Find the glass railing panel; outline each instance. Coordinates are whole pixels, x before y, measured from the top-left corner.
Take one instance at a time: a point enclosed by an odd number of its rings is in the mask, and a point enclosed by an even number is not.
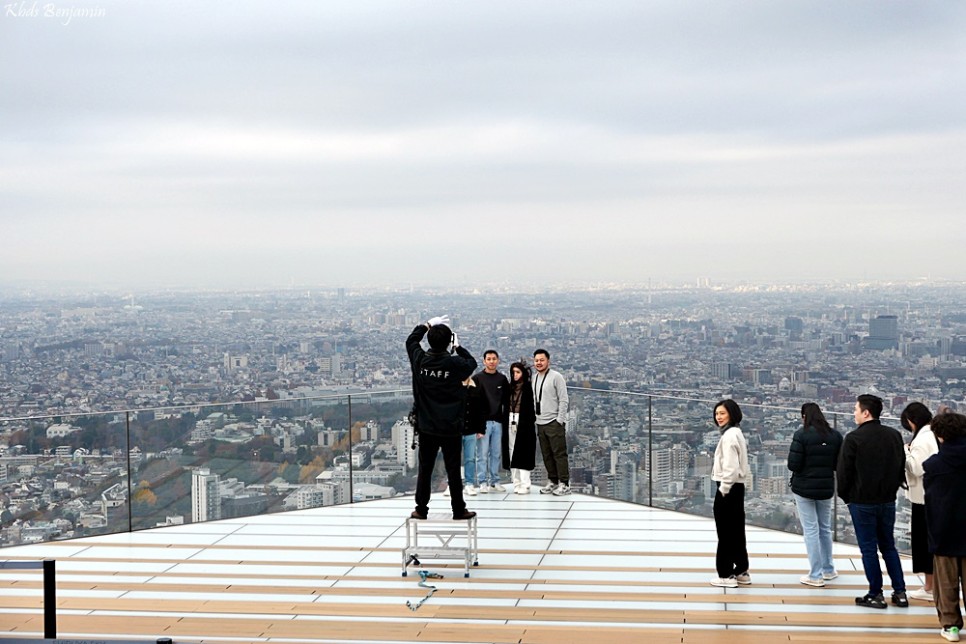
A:
[[[712,459],[718,434],[710,421],[710,403],[704,401],[657,397],[652,397],[651,443],[646,453],[644,477],[652,487],[650,493],[655,507],[711,517],[715,488],[711,478]]]
[[[270,513],[348,502],[348,491],[333,489],[319,476],[332,469],[338,444],[339,432],[326,423],[329,409],[346,404],[345,396],[319,400],[266,400],[223,405],[132,413],[131,428],[132,452],[139,456],[132,462],[133,482],[132,500],[133,530]]]
[[[129,531],[128,456],[125,413],[66,416],[4,421],[0,427],[4,438],[0,446],[0,545],[9,546]]]
[[[0,430],[0,545],[11,545],[330,505],[413,493],[416,461],[406,416],[412,404],[411,391],[402,390],[72,416],[1,420]],[[714,400],[579,388],[571,390],[571,413],[568,428],[572,488],[578,492],[711,517],[715,485],[710,479],[712,458],[719,434],[711,418]],[[745,417],[742,426],[748,442],[752,480],[746,495],[747,523],[800,534],[800,528],[788,482],[787,451],[800,422],[799,407],[779,408],[739,400]],[[909,503],[901,493],[897,508],[896,539],[901,550],[909,549]],[[855,544],[847,506],[835,500],[835,539]],[[843,434],[855,427],[851,413],[825,411],[828,418]],[[546,482],[546,472],[538,448],[533,481],[536,488]],[[446,485],[441,460],[435,478],[438,492]],[[898,428],[896,419],[883,421]]]
[[[603,497],[649,505],[652,493],[647,467],[650,423],[649,397],[608,391],[575,389],[571,391],[571,419],[568,429],[568,448],[570,453],[571,485],[575,491],[595,494]],[[542,468],[542,459],[538,453],[538,469]]]
[[[568,433],[572,469],[583,492],[703,516],[711,516],[716,485],[710,478],[714,452],[720,434],[711,419],[715,401],[573,388],[571,394],[574,431]],[[793,434],[801,427],[800,407],[776,407],[738,400],[744,415],[742,426],[749,448],[751,481],[746,492],[746,518],[747,524],[800,534],[801,529],[790,484],[787,456]],[[852,544],[856,542],[847,506],[835,497],[833,501],[835,540]],[[896,539],[900,551],[909,551],[910,507],[902,491],[897,502]],[[853,414],[826,410],[827,418],[843,435],[854,428]],[[886,424],[899,427],[895,419],[883,419]],[[544,471],[538,454],[538,471]]]
[[[416,477],[416,453],[412,448],[414,431],[406,418],[413,404],[411,390],[350,395],[351,409],[345,409],[339,421],[342,427],[350,427],[351,446],[341,455],[335,474],[341,479],[348,476],[351,468],[352,500],[358,502],[414,493]],[[438,487],[446,485],[440,457],[440,470],[434,481]]]

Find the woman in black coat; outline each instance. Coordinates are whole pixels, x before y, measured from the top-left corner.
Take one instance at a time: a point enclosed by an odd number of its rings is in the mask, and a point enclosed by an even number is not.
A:
[[[843,439],[840,433],[830,426],[817,404],[807,403],[802,406],[803,427],[794,434],[788,456],[788,469],[792,471],[791,488],[794,495],[805,540],[810,568],[809,574],[800,578],[802,584],[819,587],[839,575],[833,567],[831,522],[832,518],[832,500],[835,489],[835,470]]]
[[[503,424],[507,429],[502,435],[502,462],[504,469],[510,469],[515,494],[529,494],[531,485],[530,475],[535,466],[536,441],[534,400],[530,381],[531,373],[529,367],[522,362],[514,362],[510,368],[510,390],[507,416]]]

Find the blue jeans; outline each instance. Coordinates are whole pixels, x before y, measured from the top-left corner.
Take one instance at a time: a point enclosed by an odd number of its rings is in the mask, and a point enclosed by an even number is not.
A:
[[[467,485],[476,485],[477,438],[476,434],[467,435],[462,437],[462,453],[464,473],[464,480]]]
[[[824,574],[829,575],[833,573],[831,520],[832,516],[832,499],[818,500],[806,498],[796,494],[794,496],[803,532],[810,568],[808,576],[812,579],[822,579]]]
[[[869,593],[875,595],[882,594],[883,579],[876,548],[881,552],[894,592],[905,592],[906,589],[899,556],[894,543],[894,530],[896,507],[894,502],[879,504],[864,504],[852,503],[848,505],[857,541],[861,552],[864,571],[869,584]]]
[[[502,463],[501,444],[502,424],[497,421],[486,421],[486,430],[479,442],[478,463],[478,477],[480,483],[498,484],[500,479],[500,471]]]

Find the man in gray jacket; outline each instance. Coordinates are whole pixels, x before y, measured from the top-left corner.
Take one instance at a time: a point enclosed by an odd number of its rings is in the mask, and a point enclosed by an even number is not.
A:
[[[562,374],[550,368],[550,357],[548,352],[541,348],[534,352],[534,366],[536,373],[532,381],[537,433],[543,459],[548,474],[549,482],[539,490],[541,494],[567,495],[571,492],[565,426],[569,403],[569,398],[565,380]]]

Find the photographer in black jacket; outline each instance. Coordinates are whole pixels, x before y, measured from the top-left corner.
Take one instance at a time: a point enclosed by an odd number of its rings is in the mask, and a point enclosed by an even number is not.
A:
[[[463,383],[477,368],[477,360],[459,344],[458,338],[447,325],[449,317],[443,316],[430,319],[428,323],[418,325],[407,338],[406,346],[413,372],[416,415],[419,435],[416,507],[410,517],[426,520],[431,492],[432,475],[438,453],[442,450],[451,496],[453,518],[459,520],[472,518],[477,513],[467,511],[462,492],[461,461],[462,437],[465,425],[466,393]],[[425,335],[430,347],[429,352],[422,350],[421,341]],[[446,350],[452,341],[455,356]]]

